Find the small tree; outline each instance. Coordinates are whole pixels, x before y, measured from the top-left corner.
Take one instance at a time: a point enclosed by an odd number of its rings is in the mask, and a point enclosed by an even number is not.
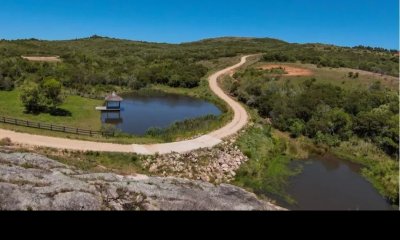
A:
[[[289,128],[290,133],[291,137],[292,137],[296,138],[300,136],[304,133],[305,129],[305,125],[303,121],[297,118],[290,121],[291,122]]]
[[[43,95],[42,95],[40,90],[38,84],[37,84],[33,82],[26,82],[22,87],[22,91],[20,97],[23,104],[27,112],[32,113],[37,113],[44,110],[45,108],[45,100]]]
[[[353,78],[354,73],[353,72],[349,72],[348,75],[349,78]]]
[[[59,105],[63,102],[63,100],[61,94],[62,89],[62,85],[60,82],[53,78],[47,78],[49,79],[45,79],[42,85],[40,90],[42,91],[44,96],[46,99],[46,104],[49,108],[53,110]]]

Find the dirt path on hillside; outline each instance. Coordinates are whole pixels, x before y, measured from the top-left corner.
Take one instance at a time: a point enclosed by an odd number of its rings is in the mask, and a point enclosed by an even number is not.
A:
[[[233,120],[222,128],[192,140],[159,144],[144,145],[136,144],[127,145],[121,144],[105,143],[76,140],[29,134],[16,132],[8,130],[0,129],[0,139],[6,137],[10,138],[12,142],[23,144],[61,149],[65,149],[85,151],[116,152],[129,152],[141,154],[147,154],[151,155],[156,153],[163,154],[174,152],[183,153],[202,148],[212,147],[222,142],[222,139],[226,138],[236,133],[244,127],[248,121],[248,115],[245,109],[240,104],[224,93],[217,83],[217,79],[221,76],[230,72],[246,63],[248,57],[253,55],[242,57],[239,63],[225,69],[219,71],[213,74],[209,78],[209,85],[211,89],[216,95],[227,103],[232,109],[234,113]]]

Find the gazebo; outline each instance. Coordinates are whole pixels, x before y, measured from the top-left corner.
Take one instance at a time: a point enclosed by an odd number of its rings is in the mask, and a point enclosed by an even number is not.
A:
[[[120,103],[124,100],[114,92],[112,92],[112,94],[105,97],[106,105],[106,110],[120,110]]]

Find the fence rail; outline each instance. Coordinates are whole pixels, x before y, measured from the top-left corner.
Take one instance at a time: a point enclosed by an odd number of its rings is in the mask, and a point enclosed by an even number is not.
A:
[[[42,129],[53,131],[68,133],[82,135],[94,136],[95,135],[105,135],[105,133],[101,131],[96,131],[84,129],[76,128],[65,126],[56,125],[47,123],[37,122],[33,122],[25,120],[18,119],[0,116],[0,123],[5,123],[20,126]]]

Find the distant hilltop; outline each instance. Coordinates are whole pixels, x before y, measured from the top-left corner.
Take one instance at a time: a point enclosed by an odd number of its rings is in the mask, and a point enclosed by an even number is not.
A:
[[[173,43],[157,42],[141,40],[129,39],[119,38],[104,36],[93,34],[92,36],[86,37],[70,39],[56,40],[50,40],[34,38],[18,39],[1,39],[1,41],[51,41],[68,41],[91,40],[101,39],[108,40],[117,40],[134,42],[147,43],[152,43],[175,44],[188,44],[193,43],[216,42],[244,42],[249,41],[258,42],[271,41],[289,44],[289,43],[283,40],[275,38],[265,37],[251,37],[229,36],[224,36],[220,37],[208,38],[197,40],[178,43]],[[360,45],[355,46],[341,46],[339,47],[358,49],[362,49],[371,51],[384,52],[389,52],[394,53],[398,55],[400,51],[397,49],[388,49],[380,47],[376,47]],[[332,46],[336,46],[336,45],[324,43],[303,43],[299,45],[317,45]],[[292,44],[298,44],[297,42]]]

